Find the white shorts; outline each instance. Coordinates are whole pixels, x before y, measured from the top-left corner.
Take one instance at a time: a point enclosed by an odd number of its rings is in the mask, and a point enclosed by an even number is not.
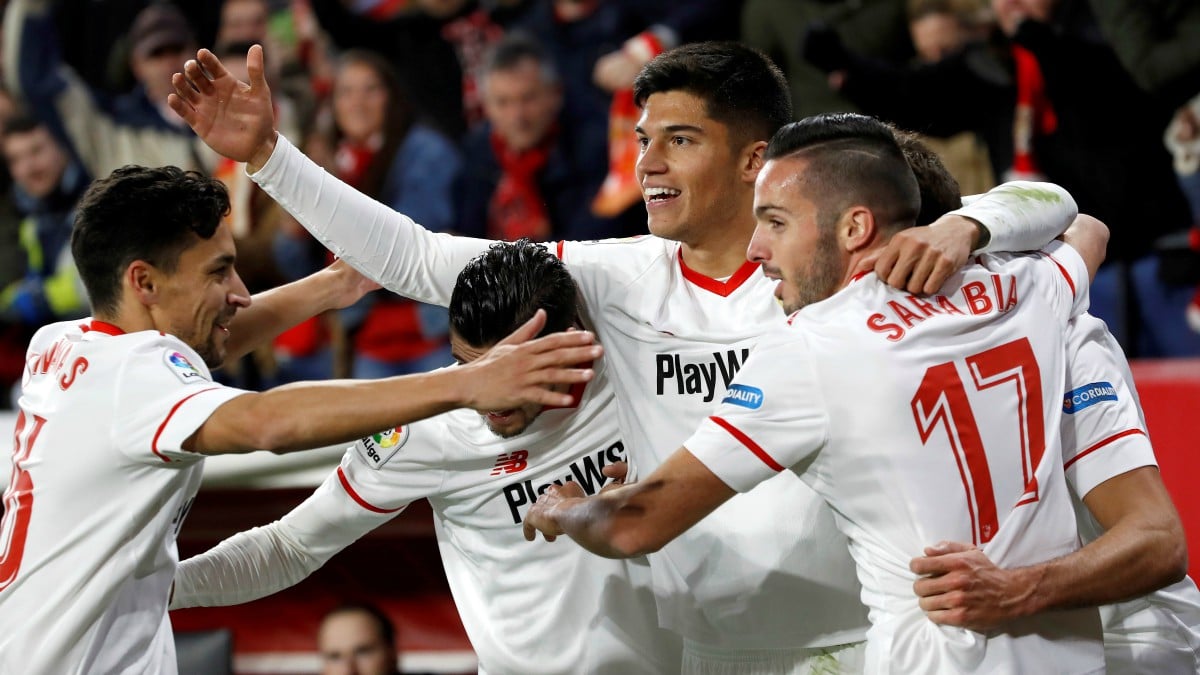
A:
[[[859,642],[812,649],[731,649],[714,647],[684,639],[682,674],[687,675],[862,675],[865,663],[865,642]]]

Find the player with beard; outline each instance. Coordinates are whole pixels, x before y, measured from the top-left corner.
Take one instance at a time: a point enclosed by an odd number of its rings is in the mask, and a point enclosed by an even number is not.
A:
[[[550,244],[579,284],[586,311],[606,347],[621,429],[635,471],[650,472],[665,459],[664,449],[677,447],[726,391],[729,382],[765,330],[779,320],[773,285],[744,254],[754,229],[753,187],[769,137],[792,117],[786,80],[764,55],[735,43],[700,43],[669,50],[646,65],[634,86],[642,114],[637,130],[642,147],[637,169],[646,202],[652,235],[628,240]],[[738,497],[651,558],[660,624],[685,636],[685,671],[787,673],[830,666],[856,670],[866,623],[844,538],[836,531],[831,511],[795,476],[784,474],[752,494]],[[392,291],[426,302],[447,304],[457,272],[489,242],[435,234],[329,177],[274,131],[260,49],[249,53],[250,83],[237,82],[207,50],[176,76],[171,105],[214,150],[247,163],[253,178],[326,246]],[[986,229],[992,247],[1035,248],[1066,228],[1076,213],[1070,196],[1052,186],[1028,184],[1002,187],[954,217],[915,236],[898,236],[900,255],[887,260],[889,274],[919,288],[959,268]],[[771,508],[804,515],[786,519],[761,519]],[[939,243],[928,247],[920,237],[927,235]],[[795,607],[821,608],[796,614]]]
[[[586,333],[560,334],[514,346],[506,344],[466,367],[431,374],[374,381],[298,383],[258,394],[213,383],[209,368],[239,357],[310,314],[350,305],[372,286],[345,266],[260,295],[254,304],[235,269],[236,251],[230,228],[221,221],[230,204],[223,184],[194,172],[127,166],[94,183],[80,200],[71,242],[73,256],[95,313],[90,319],[46,325],[30,341],[15,431],[12,479],[4,495],[4,516],[0,526],[0,673],[175,672],[177,668],[167,611],[168,593],[178,559],[175,538],[198,489],[205,455],[265,449],[281,453],[349,441],[379,428],[404,424],[464,405],[486,410],[536,403],[562,406],[573,399],[554,387],[590,380],[593,371],[560,366],[594,360],[601,351]],[[512,336],[519,344],[542,329],[543,313]]]

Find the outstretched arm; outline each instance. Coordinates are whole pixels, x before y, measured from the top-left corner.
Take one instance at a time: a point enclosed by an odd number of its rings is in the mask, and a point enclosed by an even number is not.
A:
[[[383,429],[400,426],[459,407],[468,407],[482,412],[514,408],[529,403],[554,406],[570,405],[571,395],[555,390],[556,385],[589,381],[594,374],[591,369],[569,367],[592,361],[603,353],[587,331],[562,332],[531,340],[545,324],[545,312],[539,309],[533,318],[481,358],[463,366],[422,374],[367,381],[302,382],[283,386],[265,392],[243,394],[220,405],[183,444],[184,450],[206,454],[246,452],[261,449],[279,453],[348,442]]]
[[[733,496],[735,492],[685,448],[681,448],[648,477],[638,482],[606,490],[591,497],[585,497],[581,487],[571,481],[561,487],[553,486],[543,494],[526,515],[524,529],[526,539],[532,541],[539,530],[549,542],[564,533],[589,551],[609,558],[626,558],[656,551],[689,528]]]
[[[272,339],[287,329],[323,312],[347,307],[378,286],[340,259],[326,268],[299,280],[255,295],[250,306],[239,311],[229,326],[230,336],[227,346],[226,365],[234,362],[254,349]]]
[[[246,56],[250,82],[240,82],[206,49],[172,78],[176,92],[169,97],[169,104],[215,152],[246,163],[252,178],[326,247],[390,291],[424,302],[447,306],[458,273],[469,260],[485,250],[493,242],[432,233],[402,214],[366,196],[325,172],[275,131],[269,89],[263,75],[263,52],[256,44]]]
[[[873,270],[892,287],[906,289],[912,293],[934,294],[949,277],[964,266],[973,252],[1037,250],[1063,233],[1078,214],[1077,205],[1069,193],[1055,184],[1020,181],[1003,184],[983,195],[964,198],[965,206],[949,213],[926,227],[911,228],[895,234],[884,249],[860,263],[859,271]]]
[[[181,562],[177,567],[171,609],[200,606],[222,606],[244,603],[272,594],[298,583],[360,537],[394,517],[399,512],[375,513],[355,504],[340,485],[336,474],[331,476],[305,501],[278,521],[233,535],[210,550]]]

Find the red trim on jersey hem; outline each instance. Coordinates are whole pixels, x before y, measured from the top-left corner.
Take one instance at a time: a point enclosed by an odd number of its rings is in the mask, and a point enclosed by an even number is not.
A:
[[[1044,251],[1040,251],[1038,252],[1050,259],[1057,267],[1066,280],[1071,290],[1073,299],[1077,294],[1075,284],[1069,273],[1063,264],[1057,260],[1054,256]]]
[[[99,320],[93,319],[90,323],[82,326],[84,332],[92,331],[99,332],[115,336],[123,335],[126,331],[115,325]]]
[[[401,507],[394,509],[382,509],[371,504],[364,499],[353,489],[341,466],[337,467],[337,475],[342,486],[350,497],[363,508],[372,512],[383,514],[397,513],[405,507]]]
[[[850,280],[851,283],[856,282],[862,279],[875,270],[868,270],[866,271],[860,272],[854,275]]]
[[[727,297],[735,291],[760,269],[760,265],[748,260],[726,281],[722,282],[700,273],[688,267],[682,257],[682,247],[677,252],[678,261],[683,275],[686,280],[699,287],[722,297]]]
[[[1089,454],[1106,446],[1122,438],[1133,435],[1139,435],[1146,436],[1146,432],[1140,429],[1133,428],[1115,434],[1096,443],[1082,451],[1064,464],[1064,470],[1069,468],[1076,462]]]
[[[188,400],[200,394],[218,389],[221,387],[210,387],[190,394],[179,401],[171,408],[166,417],[159,426],[152,441],[152,452],[165,462],[170,463],[172,460],[160,453],[157,448],[158,441],[170,420],[177,410]]]
[[[768,466],[768,467],[777,472],[783,471],[784,467],[777,462],[756,443],[740,430],[722,418],[717,416],[712,416],[708,418],[728,432]]]

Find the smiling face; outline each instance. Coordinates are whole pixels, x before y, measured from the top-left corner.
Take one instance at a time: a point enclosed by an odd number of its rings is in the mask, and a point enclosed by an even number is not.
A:
[[[844,279],[847,263],[840,250],[834,229],[836,222],[821,222],[818,205],[804,196],[802,179],[805,161],[787,157],[767,162],[756,180],[754,208],[756,228],[747,253],[748,259],[761,263],[764,274],[770,278],[779,280],[775,293],[786,313],[790,314],[810,304],[826,299],[836,291]]]
[[[750,215],[742,210],[751,186],[743,177],[740,152],[734,148],[728,127],[708,116],[704,100],[683,90],[651,94],[646,100],[636,130],[641,148],[636,170],[646,204],[649,228],[652,233],[663,238],[690,243],[702,238],[711,231],[745,221]]]
[[[249,306],[249,292],[234,268],[235,256],[234,240],[229,226],[222,223],[210,239],[195,238],[194,243],[180,254],[173,272],[166,273],[159,269],[155,281],[156,302],[150,309],[156,329],[180,339],[194,349],[211,368],[224,362],[229,334],[228,326],[238,309]]]
[[[367,63],[353,60],[345,63],[339,70],[335,82],[332,99],[335,123],[342,133],[351,143],[366,145],[372,137],[383,132],[389,102],[387,88],[380,74]]]

